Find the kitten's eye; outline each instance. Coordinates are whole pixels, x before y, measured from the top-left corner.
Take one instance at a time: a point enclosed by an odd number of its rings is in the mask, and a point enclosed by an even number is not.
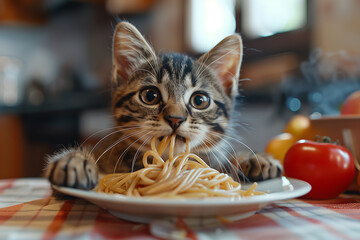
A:
[[[158,89],[154,87],[148,87],[150,88],[146,88],[142,90],[141,90],[140,94],[140,98],[143,103],[150,105],[154,105],[159,103],[161,99],[161,97],[160,93]]]
[[[202,110],[208,108],[210,104],[210,98],[205,93],[201,93],[197,92],[191,96],[190,103],[194,108]]]

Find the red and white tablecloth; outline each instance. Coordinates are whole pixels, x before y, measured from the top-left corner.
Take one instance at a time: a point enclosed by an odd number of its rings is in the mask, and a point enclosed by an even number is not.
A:
[[[194,229],[186,225],[180,218],[175,226],[174,231],[160,234],[152,225],[135,223],[119,219],[99,207],[80,199],[57,199],[51,196],[51,189],[46,179],[18,179],[14,180],[0,180],[0,239],[111,239],[161,239],[165,238],[182,239],[265,239],[324,239],[328,240],[335,239],[360,239],[360,195],[343,195],[336,199],[324,201],[312,201],[295,199],[284,201],[279,201],[274,203],[248,218],[220,226],[204,229]]]

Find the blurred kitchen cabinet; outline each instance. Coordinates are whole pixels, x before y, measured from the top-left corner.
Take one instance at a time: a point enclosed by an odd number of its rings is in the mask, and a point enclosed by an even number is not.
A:
[[[15,178],[23,176],[24,168],[23,162],[24,146],[23,142],[24,142],[23,136],[22,125],[21,121],[19,117],[15,115],[0,115],[0,178]]]
[[[252,81],[242,81],[242,87],[247,90],[252,90],[272,86],[278,86],[285,77],[289,76],[295,72],[298,68],[302,60],[299,56],[293,53],[284,53],[272,56],[259,59],[255,61],[246,62],[243,64],[240,79],[249,79]]]
[[[44,1],[34,0],[0,0],[0,22],[12,23],[17,22],[17,23],[36,24],[43,24],[46,20],[46,15],[44,7]]]
[[[106,3],[106,7],[109,12],[113,14],[135,14],[148,11],[154,5],[156,1],[154,0],[130,0],[132,1],[124,0],[107,0]]]

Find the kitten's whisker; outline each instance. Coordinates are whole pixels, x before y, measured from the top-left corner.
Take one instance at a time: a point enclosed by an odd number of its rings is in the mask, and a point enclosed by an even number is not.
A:
[[[253,133],[251,131],[251,126],[250,128],[248,123],[239,123],[239,125],[238,125],[245,133],[249,134]]]
[[[116,169],[119,163],[123,157],[131,147],[132,146],[141,139],[145,136],[151,133],[153,131],[150,131],[146,133],[140,137],[135,141],[128,146],[122,153],[119,157],[114,167],[114,169],[113,173],[117,172],[116,171]]]
[[[220,147],[222,151],[223,149],[227,154],[231,156],[231,153],[225,148],[221,146],[217,143],[216,144],[215,140],[209,137],[205,137],[205,139],[209,141],[211,143],[213,147],[219,149]],[[226,155],[222,153],[221,153],[223,157],[225,157],[227,159]]]
[[[230,174],[233,173],[233,174],[239,181],[238,177],[238,173],[239,169],[235,168],[233,164],[228,159],[226,155],[219,150],[225,150],[229,156],[231,156],[230,152],[225,148],[217,144],[216,143],[214,140],[208,137],[206,137],[207,140],[212,142],[213,146],[214,149],[221,153],[221,156],[225,159],[228,164]]]
[[[253,155],[259,165],[260,166],[260,161],[259,160],[255,152],[247,145],[241,141],[233,137],[227,135],[223,135],[224,138],[228,138],[237,142],[247,148],[251,153],[251,155]],[[262,177],[263,175],[263,173],[261,167],[260,168],[260,170]],[[216,133],[217,134],[219,133],[215,132],[212,134]]]
[[[152,136],[149,136],[141,145],[136,152],[133,158],[132,163],[131,172],[134,172],[135,163],[137,160],[137,158],[139,154],[145,145],[151,140]],[[152,132],[147,133],[149,134]]]
[[[230,158],[233,159],[236,164],[236,169],[240,170],[242,173],[242,169],[239,163],[237,153],[233,147],[231,143],[224,139],[224,138],[214,134],[211,130],[209,130],[209,134],[211,134],[211,135],[219,137],[221,140],[222,141],[228,145],[226,146],[229,146],[233,154],[232,154],[225,148],[227,153],[228,153]],[[230,161],[232,160],[227,160],[229,161],[231,165],[235,165]]]
[[[210,157],[208,153],[209,152],[211,152],[211,149],[207,146],[206,145],[203,140],[201,140],[200,144],[203,150],[203,151],[206,155],[208,160],[207,162],[208,162],[210,167],[212,167],[212,162]],[[196,148],[198,147],[197,145]]]
[[[92,134],[86,138],[80,146],[81,147],[91,138],[100,133],[103,132],[115,129],[123,128],[128,127],[137,126],[139,125],[129,125],[127,126],[116,126],[107,128],[100,130],[97,131]]]
[[[100,139],[94,146],[89,153],[91,154],[102,141],[112,135],[116,134],[120,132],[136,129],[142,128],[140,127],[142,126],[137,126],[135,127],[131,127],[120,129],[116,131],[110,133]]]
[[[216,160],[218,163],[219,167],[222,172],[227,172],[225,166],[222,161],[218,158],[217,154],[215,154],[212,150],[211,152],[216,159]],[[217,150],[216,145],[216,143],[210,138],[205,136],[205,140],[207,140],[212,147],[213,149]],[[222,158],[223,156],[226,160],[226,156],[219,151],[216,152],[222,154]]]
[[[223,138],[224,134],[216,134],[214,133],[218,133],[211,130],[209,130],[208,133],[214,136],[218,137],[230,147],[232,152],[234,153],[233,155],[231,154],[227,151],[230,155],[232,155],[235,160],[237,159],[237,154],[231,143],[226,140]]]
[[[237,153],[230,142],[224,139],[224,135],[225,136],[227,135],[222,134],[209,130],[209,132],[208,133],[214,136],[218,137],[225,143],[229,146],[234,154],[233,155],[229,152],[227,150],[227,152],[231,157],[234,161],[236,163],[232,163],[230,160],[229,162],[231,165],[233,169],[234,167],[237,171],[235,172],[239,172],[241,173],[243,177],[243,181],[245,182],[245,176],[243,170],[241,166],[238,158]],[[234,166],[235,164],[235,168]]]
[[[116,145],[125,140],[137,134],[140,134],[145,132],[148,130],[142,130],[144,131],[137,132],[130,134],[127,135],[123,137],[116,141],[112,144],[99,156],[95,162],[96,165],[97,163],[101,158],[104,154],[105,154],[112,148]]]

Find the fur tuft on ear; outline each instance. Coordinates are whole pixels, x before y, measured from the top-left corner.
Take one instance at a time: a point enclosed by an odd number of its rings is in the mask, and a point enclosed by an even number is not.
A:
[[[120,22],[116,27],[113,38],[113,80],[115,85],[119,85],[123,82],[127,82],[131,76],[134,70],[141,64],[146,63],[146,61],[149,65],[151,60],[156,60],[156,54],[152,48],[138,30],[131,24],[127,22]]]
[[[202,55],[198,60],[199,63],[204,65],[214,70],[215,71],[223,86],[227,95],[232,98],[237,94],[238,88],[239,74],[242,61],[243,48],[242,41],[240,35],[235,34],[227,37],[219,43],[212,49],[208,52]]]

